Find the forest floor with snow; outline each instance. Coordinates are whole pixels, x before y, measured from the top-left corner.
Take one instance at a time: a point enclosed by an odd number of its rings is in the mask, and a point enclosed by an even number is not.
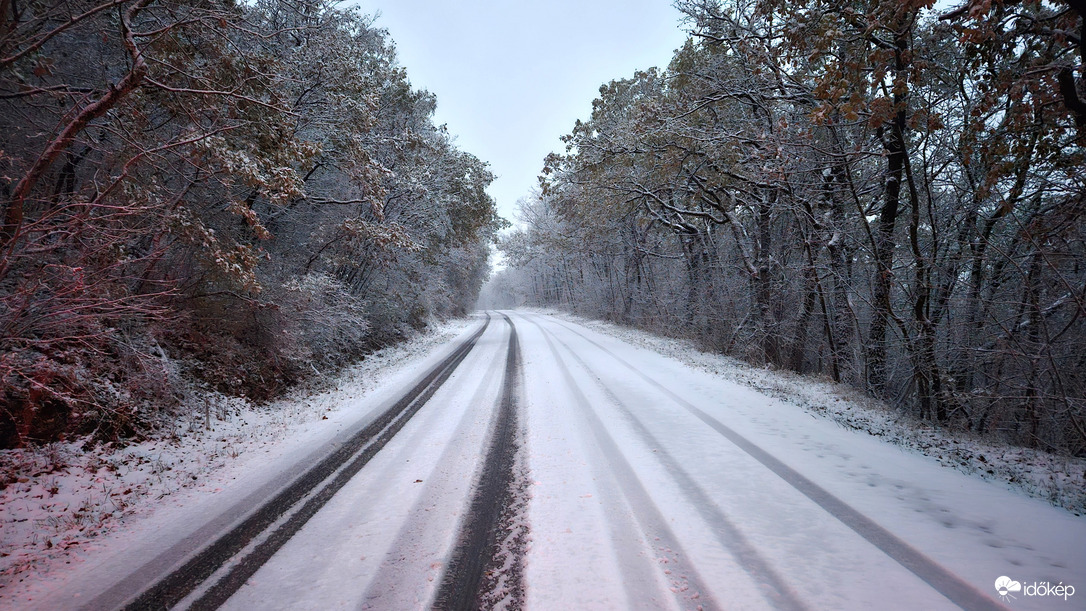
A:
[[[172,427],[160,430],[145,441],[102,445],[85,449],[86,440],[76,440],[33,448],[0,451],[0,590],[12,587],[31,573],[47,573],[60,565],[76,561],[81,549],[93,546],[97,537],[123,528],[127,520],[152,512],[156,506],[182,490],[219,485],[220,473],[248,460],[260,460],[263,450],[276,444],[302,427],[324,420],[347,404],[369,393],[385,378],[431,352],[434,346],[453,338],[475,321],[468,318],[433,325],[430,329],[401,344],[377,351],[335,376],[313,380],[263,405],[213,392],[192,393],[179,413],[187,414]]]
[[[950,468],[991,481],[1001,482],[1032,497],[1043,499],[1076,515],[1086,515],[1086,459],[1062,456],[1042,451],[1000,444],[966,432],[942,429],[904,414],[854,388],[822,378],[753,366],[733,358],[700,350],[691,341],[660,336],[602,321],[587,319],[562,311],[532,308],[528,310],[563,318],[636,345],[676,359],[690,366],[755,389],[764,394],[797,406],[816,416],[829,419],[845,428],[865,432],[904,449],[925,455]]]

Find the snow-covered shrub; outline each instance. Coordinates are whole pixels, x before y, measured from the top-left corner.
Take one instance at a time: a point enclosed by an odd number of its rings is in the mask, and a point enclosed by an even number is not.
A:
[[[346,360],[364,351],[369,326],[365,305],[362,300],[351,294],[342,283],[326,273],[310,273],[305,275],[292,278],[283,284],[283,294],[281,306],[289,320],[297,342],[303,346],[313,361],[320,364],[340,365]]]
[[[234,294],[220,295],[211,294],[189,302],[186,323],[178,326],[166,336],[177,358],[184,363],[186,373],[199,383],[227,395],[248,397],[255,400],[265,400],[298,381],[305,375],[300,366],[308,353],[293,341],[291,320],[282,311],[278,304],[254,298],[238,299]]]
[[[133,436],[153,426],[158,418],[177,403],[178,370],[153,340],[145,334],[132,336],[117,329],[99,327],[85,332],[74,341],[61,337],[33,346],[10,345],[8,350],[0,352],[0,448],[11,448],[51,442],[75,436],[88,435],[98,442]]]

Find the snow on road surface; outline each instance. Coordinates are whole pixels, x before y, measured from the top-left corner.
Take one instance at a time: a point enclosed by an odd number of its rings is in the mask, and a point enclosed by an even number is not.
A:
[[[538,313],[516,311],[494,316],[460,364],[397,433],[221,605],[231,609],[410,609],[431,607],[461,543],[499,411],[514,330],[520,347],[520,382],[517,386],[518,464],[527,480],[515,486],[522,498],[493,495],[494,502],[515,507],[507,532],[528,527],[527,543],[503,549],[498,569],[522,573],[523,592],[485,599],[534,609],[805,609],[1079,608],[1086,593],[1086,520],[1044,502],[941,466],[935,461],[850,430],[744,386],[566,320]],[[328,430],[285,441],[284,449],[215,492],[195,492],[143,520],[135,530],[108,539],[65,577],[52,579],[18,608],[79,608],[122,582],[134,593],[148,585],[147,579],[170,568],[150,565],[168,549],[198,548],[238,517],[233,514],[304,470],[336,434]],[[480,323],[334,416],[337,432],[355,428],[405,391],[414,377],[449,354]],[[1004,575],[1024,586],[1001,599],[994,582]],[[487,583],[507,583],[488,575]]]
[[[266,564],[222,608],[243,610],[252,609],[350,608],[407,609],[424,607],[432,599],[440,582],[444,559],[454,546],[459,519],[469,501],[473,473],[477,470],[501,384],[508,328],[492,323],[463,363],[403,430]]]
[[[514,315],[524,348],[527,444],[534,482],[529,516],[533,541],[526,574],[529,608],[567,608],[598,604],[622,608],[691,607],[701,600],[726,608],[956,608],[947,593],[968,607],[974,593],[998,603],[994,581],[1004,574],[1021,583],[1086,584],[1086,521],[1048,504],[946,468],[932,460],[810,416],[798,408],[583,327],[539,314]],[[1055,598],[1027,597],[1020,593],[1006,604],[1012,608],[1051,608]],[[723,434],[721,428],[783,465],[785,476]],[[914,572],[886,553],[886,548],[908,562],[927,563]],[[594,574],[599,582],[571,588],[570,580]],[[900,541],[916,554],[894,549]],[[637,526],[614,527],[618,519]]]

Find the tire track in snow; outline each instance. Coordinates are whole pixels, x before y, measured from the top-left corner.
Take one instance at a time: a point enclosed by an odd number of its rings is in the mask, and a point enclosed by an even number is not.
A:
[[[738,447],[866,540],[955,604],[966,610],[1002,610],[1006,608],[863,514],[691,403],[687,401],[613,352],[561,321],[553,321],[610,356]]]
[[[495,386],[501,385],[503,360],[496,355],[481,377],[474,373],[472,377],[478,385],[467,404],[445,446],[429,475],[421,475],[424,479],[423,489],[384,555],[380,566],[366,588],[357,609],[406,609],[422,606],[433,595],[434,589],[424,584],[422,589],[404,584],[408,577],[418,584],[423,576],[432,581],[437,571],[434,561],[448,550],[447,533],[454,529],[448,524],[456,519],[433,518],[434,511],[442,503],[448,503],[450,492],[464,486],[461,478],[450,478],[444,469],[462,467],[464,472],[470,472],[477,462],[476,456],[485,450],[487,438],[476,441],[472,438],[473,429],[494,418],[488,418],[493,411]],[[460,498],[470,498],[470,490],[463,493]],[[496,389],[497,399],[501,399],[501,389]]]
[[[626,609],[650,611],[666,608],[670,592],[665,595],[657,560],[649,557],[651,539],[647,539],[629,509],[629,501],[624,496],[613,473],[608,470],[605,460],[590,432],[579,422],[583,417],[579,406],[564,396],[560,397],[548,395],[533,397],[537,402],[546,397],[551,401],[547,406],[553,427],[555,422],[561,431],[550,431],[559,434],[568,445],[558,448],[567,451],[560,460],[563,465],[553,464],[549,473],[561,480],[562,469],[579,460],[573,454],[577,449],[595,451],[595,456],[582,455],[588,478],[577,483],[594,486],[595,497],[602,514],[593,526],[607,531],[607,539],[619,578],[611,584],[621,586],[621,596],[625,597]],[[563,588],[566,582],[560,580],[549,583],[551,588]],[[548,386],[560,392],[563,386],[556,381]],[[578,554],[577,548],[566,548],[565,553]],[[593,565],[581,567],[586,571],[593,571]],[[587,582],[599,577],[593,575],[585,578]],[[603,608],[603,600],[597,600],[598,607]],[[568,527],[564,533],[573,534]],[[592,498],[591,494],[579,498]],[[596,553],[591,555],[602,561]],[[582,506],[579,511],[587,510]]]
[[[675,479],[680,489],[713,532],[718,542],[726,549],[732,552],[739,563],[758,586],[767,600],[772,603],[773,607],[780,610],[801,611],[807,608],[795,593],[760,554],[704,490],[667,450],[645,425],[602,381],[599,375],[567,344],[555,336],[556,340],[586,372],[596,379],[597,385],[628,422],[646,446],[653,449],[655,455],[669,474]]]
[[[606,458],[621,490],[628,500],[635,518],[649,541],[657,541],[653,545],[658,551],[671,556],[667,561],[675,567],[668,577],[673,580],[677,574],[679,581],[673,591],[677,597],[685,597],[700,609],[717,609],[721,608],[704,586],[705,582],[694,567],[688,563],[689,556],[684,552],[672,530],[633,469],[611,436],[579,386],[551,338],[551,334],[535,321],[530,321],[539,328],[556,361],[568,388],[573,395],[600,449]]]
[[[487,593],[483,591],[486,584],[484,572],[488,566],[501,566],[505,563],[497,559],[500,548],[503,517],[507,517],[516,493],[515,472],[519,448],[517,407],[520,388],[520,349],[515,326],[509,317],[502,314],[511,329],[498,411],[483,465],[469,509],[461,528],[456,548],[452,552],[433,604],[433,609],[466,610],[478,609],[478,603]],[[522,596],[519,562],[513,561],[506,586],[511,592],[514,609]]]
[[[196,598],[189,606],[195,609],[215,609],[234,592],[293,535],[386,444],[429,399],[466,357],[490,323],[489,314],[483,325],[442,361],[429,370],[417,384],[396,403],[268,500],[251,511],[236,525],[186,558],[182,564],[165,574],[134,596],[127,594],[139,587],[138,583],[156,576],[163,565],[179,562],[170,558],[180,551],[171,548],[116,585],[85,605],[84,609],[123,608],[127,610],[171,608],[188,598]],[[222,575],[211,584],[207,581],[218,573]]]

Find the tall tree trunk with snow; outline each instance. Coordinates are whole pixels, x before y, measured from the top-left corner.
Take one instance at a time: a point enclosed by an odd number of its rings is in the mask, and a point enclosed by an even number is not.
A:
[[[894,316],[892,297],[896,243],[895,232],[899,212],[905,167],[908,153],[906,137],[909,103],[910,36],[916,14],[904,14],[902,10],[897,21],[889,26],[893,34],[892,115],[888,123],[878,129],[884,148],[886,160],[883,198],[875,231],[874,253],[875,261],[872,300],[873,314],[868,336],[867,369],[867,381],[870,388],[884,397],[888,395],[888,356],[890,341],[888,335],[890,323]]]

